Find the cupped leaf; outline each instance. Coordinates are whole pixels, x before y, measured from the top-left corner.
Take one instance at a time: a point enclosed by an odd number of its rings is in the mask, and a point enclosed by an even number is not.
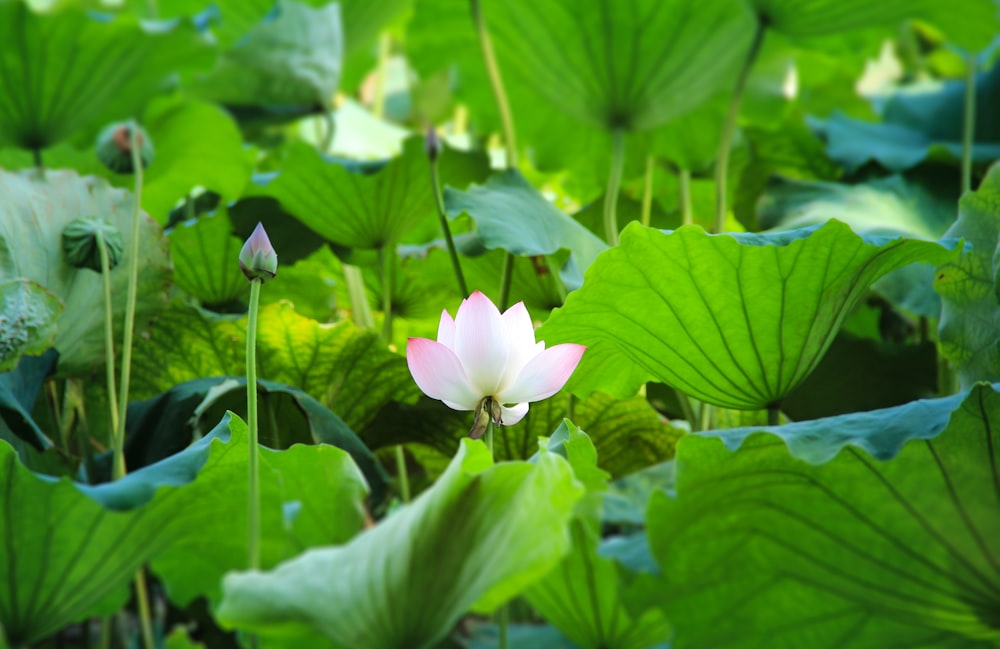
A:
[[[61,300],[36,282],[26,279],[13,279],[0,282],[0,372],[6,372],[14,368],[22,355],[39,355],[51,346],[56,338],[57,328],[56,323],[63,310],[63,304]]]
[[[939,331],[942,352],[957,368],[959,377],[964,388],[979,380],[1000,380],[1000,270],[1000,177],[1000,165],[993,165],[977,191],[965,194],[959,204],[959,218],[947,232],[947,236],[962,237],[972,244],[972,249],[957,259],[940,267],[937,271],[935,286],[942,299],[942,312]]]
[[[224,581],[224,597],[216,615],[223,625],[252,631],[270,646],[312,646],[425,649],[436,645],[468,609],[491,610],[525,588],[556,563],[569,548],[568,519],[582,492],[567,461],[548,453],[536,464],[507,463],[494,466],[483,443],[465,439],[454,461],[438,482],[420,497],[345,546],[310,551],[270,572],[231,573]]]
[[[727,0],[631,0],[627,2],[600,0],[583,8],[571,0],[561,0],[541,6],[528,0],[489,4],[487,17],[505,73],[513,84],[526,85],[558,110],[580,121],[606,129],[645,130],[687,112],[733,81],[740,61],[748,49],[754,23],[744,3]]]
[[[205,99],[235,108],[272,107],[283,110],[299,107],[307,111],[322,111],[329,105],[338,86],[342,67],[343,37],[339,3],[331,3],[316,8],[291,0],[279,0],[265,20],[256,25],[230,49],[222,53],[215,69],[192,85],[192,90]]]
[[[62,232],[65,226],[81,215],[95,215],[105,219],[119,229],[125,241],[130,240],[133,224],[133,196],[126,191],[110,187],[106,181],[91,177],[81,177],[71,171],[47,171],[41,179],[33,170],[14,174],[0,171],[0,194],[6,198],[0,205],[0,237],[5,245],[0,244],[0,281],[22,278],[35,281],[63,301],[65,308],[58,320],[55,346],[60,353],[59,371],[62,375],[86,371],[104,359],[103,289],[100,275],[88,269],[77,269],[66,263],[63,257]],[[136,322],[147,320],[165,305],[165,294],[170,276],[168,245],[158,225],[142,214],[139,221],[141,254]],[[111,271],[113,316],[119,327],[124,316],[128,282],[129,255],[126,251],[121,263]]]
[[[44,14],[34,13],[25,1],[0,1],[0,143],[38,150],[49,147],[84,128],[95,131],[108,122],[133,116],[156,92],[166,77],[180,68],[206,63],[210,52],[207,44],[190,25],[142,25],[132,17],[120,17],[110,21],[92,16],[79,9],[66,9]]]
[[[237,262],[243,242],[231,234],[232,227],[227,214],[221,210],[217,214],[178,224],[168,233],[175,267],[175,281],[179,287],[206,305],[222,305],[246,294],[250,285]]]
[[[217,588],[222,572],[245,561],[247,448],[244,424],[225,418],[211,435],[167,460],[130,474],[118,482],[94,487],[38,476],[19,464],[11,447],[0,441],[0,481],[5,493],[0,505],[0,547],[6,560],[0,562],[0,623],[14,646],[30,644],[89,614],[110,614],[126,601],[127,587],[139,565],[164,551],[157,564],[170,591],[208,593]],[[263,550],[265,564],[274,564],[308,546],[343,541],[359,530],[365,517],[360,502],[365,490],[363,479],[345,453],[331,447],[300,447],[286,452],[261,451],[261,466],[268,478],[262,481]],[[211,557],[204,565],[196,557]],[[314,484],[327,486],[317,492]]]
[[[606,244],[584,227],[545,199],[517,170],[507,170],[493,175],[482,186],[473,186],[468,191],[445,190],[445,205],[450,217],[454,218],[465,212],[475,220],[478,235],[487,249],[501,248],[517,255],[532,256],[551,254],[565,248],[571,251],[571,264],[562,270],[561,275],[568,288],[578,288],[583,273],[600,253],[607,248]]]
[[[556,310],[538,334],[550,344],[572,341],[589,347],[569,386],[576,394],[602,390],[622,396],[632,394],[643,380],[660,380],[716,406],[751,410],[776,405],[813,370],[832,341],[841,323],[870,284],[893,269],[915,262],[939,263],[956,255],[935,242],[857,236],[844,224],[832,221],[823,226],[773,234],[709,235],[697,227],[684,227],[668,234],[633,224],[625,229],[620,246],[603,254],[591,268],[582,289],[571,294],[563,308]]]
[[[676,628],[674,647],[861,647],[994,647],[1000,634],[1000,496],[996,470],[1000,440],[1000,395],[988,385],[978,385],[965,395],[870,413],[860,427],[858,415],[831,418],[805,428],[791,426],[726,432],[728,450],[717,440],[692,434],[678,446],[676,499],[655,493],[647,511],[650,546],[664,573],[663,603]],[[855,431],[853,438],[830,442],[847,428]]]

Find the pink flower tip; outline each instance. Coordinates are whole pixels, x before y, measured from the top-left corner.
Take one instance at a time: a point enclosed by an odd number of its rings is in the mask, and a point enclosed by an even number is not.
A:
[[[239,254],[239,263],[241,269],[248,280],[259,280],[264,283],[276,276],[278,262],[276,253],[264,229],[263,225],[259,222],[251,235],[246,241]]]

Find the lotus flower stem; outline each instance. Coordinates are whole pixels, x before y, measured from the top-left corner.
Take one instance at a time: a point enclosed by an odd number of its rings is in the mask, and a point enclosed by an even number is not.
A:
[[[619,233],[617,221],[617,206],[624,166],[624,131],[616,128],[612,133],[612,155],[607,186],[604,201],[604,224],[606,241],[611,246],[617,246],[619,238]]]
[[[689,225],[693,224],[693,212],[691,194],[691,171],[682,168],[678,170],[679,192],[679,207],[681,212],[683,225]]]
[[[498,645],[499,649],[508,649],[509,607],[507,603],[503,603],[498,609],[496,613],[496,620],[498,628]],[[489,416],[485,436],[485,441],[491,456],[495,462],[494,445],[495,432],[498,427],[492,417]],[[487,404],[486,409],[488,414],[492,409],[491,404]]]
[[[352,321],[360,328],[370,330],[374,328],[374,323],[361,271],[357,266],[343,264],[342,268],[348,293],[349,301],[351,308]]]
[[[515,170],[518,166],[518,158],[515,129],[511,110],[487,26],[480,7],[479,0],[470,0],[470,9],[498,110],[500,114],[506,153],[506,168]],[[501,280],[499,294],[499,305],[501,309],[506,309],[509,303],[510,285],[513,274],[513,254],[506,250],[501,269]]]
[[[104,300],[106,375],[110,421],[110,427],[112,432],[113,454],[114,462],[118,462],[117,458],[121,457],[120,463],[124,466],[123,451],[123,436],[118,436],[118,406],[115,381],[115,363],[114,340],[110,267],[110,261],[103,234],[100,229],[96,229],[96,237],[100,258]]]
[[[974,144],[974,139],[976,115],[976,89],[975,85],[976,73],[976,56],[971,53],[967,55],[964,100],[963,141],[961,175],[961,193],[972,191],[972,151]]]
[[[654,156],[648,155],[646,159],[646,165],[644,177],[643,191],[641,207],[641,225],[649,227],[651,220],[654,174]]]
[[[468,297],[469,293],[451,231],[445,207],[441,188],[438,165],[438,155],[433,155],[430,162],[431,178],[437,211],[445,238],[453,269],[462,297]]]
[[[260,569],[260,493],[257,403],[256,349],[256,340],[260,295],[262,280],[252,279],[248,313],[246,348],[246,366],[248,445],[249,449],[248,464],[248,566],[251,570]]]
[[[382,331],[382,337],[386,344],[391,344],[393,335],[392,291],[395,251],[387,244],[378,248],[378,256],[381,268],[383,312],[384,316]]]
[[[136,572],[134,579],[137,607],[139,615],[141,633],[143,638],[143,643],[146,649],[156,649],[155,635],[153,631],[151,610],[149,604],[148,589],[144,570],[141,566]]]
[[[713,231],[717,233],[725,232],[725,222],[727,210],[726,201],[726,185],[728,170],[728,165],[731,143],[739,116],[742,97],[751,70],[758,55],[766,33],[767,23],[759,14],[752,42],[739,73],[722,131],[715,167],[716,199],[716,210]]]

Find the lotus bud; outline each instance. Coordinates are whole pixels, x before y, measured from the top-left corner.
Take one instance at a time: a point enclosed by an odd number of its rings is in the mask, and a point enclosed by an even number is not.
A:
[[[435,162],[440,154],[442,146],[440,139],[434,126],[433,125],[428,128],[425,140],[425,150],[431,162]]]
[[[129,174],[134,172],[131,143],[132,129],[136,130],[135,136],[138,146],[143,168],[148,167],[154,159],[155,153],[152,142],[147,133],[133,121],[115,123],[105,128],[100,134],[97,141],[97,154],[103,164],[115,173]]]
[[[75,218],[64,229],[62,233],[63,250],[67,263],[76,268],[88,268],[97,272],[102,272],[101,257],[98,238],[98,232],[107,250],[109,269],[114,269],[122,258],[124,247],[122,235],[118,228],[102,218],[93,216]]]
[[[249,280],[259,280],[263,283],[276,276],[278,262],[276,253],[261,223],[258,223],[255,229],[242,248],[239,257],[240,268]]]

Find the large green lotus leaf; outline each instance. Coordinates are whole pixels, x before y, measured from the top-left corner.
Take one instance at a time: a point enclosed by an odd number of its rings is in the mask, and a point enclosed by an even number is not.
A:
[[[63,304],[60,299],[36,282],[25,279],[12,279],[0,282],[0,372],[6,372],[14,369],[22,355],[39,355],[51,347],[55,339],[57,330],[56,323],[63,310]]]
[[[544,444],[549,450],[565,454],[578,478],[587,486],[587,496],[577,507],[577,515],[571,523],[572,549],[557,566],[525,591],[524,597],[539,614],[581,649],[648,649],[666,642],[671,637],[671,628],[662,609],[653,602],[647,601],[641,606],[632,606],[630,590],[646,590],[651,579],[626,574],[615,560],[599,555],[601,502],[608,485],[608,474],[597,468],[597,453],[589,437],[566,420]]]
[[[874,4],[863,0],[749,0],[752,6],[769,27],[791,36],[806,37],[869,29],[874,26],[894,28],[904,21],[916,18],[926,20],[942,28],[953,42],[974,50],[983,49],[993,38],[999,25],[994,0],[970,0],[962,3],[961,10],[937,0],[888,0]]]
[[[959,204],[959,217],[946,236],[961,237],[972,244],[972,250],[938,269],[934,285],[943,302],[939,331],[942,352],[957,368],[963,387],[968,387],[977,380],[1000,380],[1000,259],[997,252],[1000,248],[1000,165],[993,165],[977,191],[965,194]]]
[[[26,442],[40,452],[55,445],[33,419],[31,413],[45,381],[55,368],[58,355],[54,350],[50,350],[38,357],[26,357],[21,359],[14,370],[0,374],[0,431],[8,431],[13,434],[9,436],[4,432],[0,432],[0,439],[4,439],[17,448],[23,464],[27,460],[16,442]]]
[[[895,268],[916,262],[941,263],[957,254],[933,242],[856,235],[843,223],[831,221],[823,226],[770,234],[709,235],[695,225],[666,233],[631,224],[624,231],[620,246],[603,254],[589,271],[583,288],[571,294],[563,308],[556,310],[538,334],[550,344],[572,341],[589,347],[570,382],[570,390],[583,395],[599,389],[621,397],[633,394],[643,380],[660,380],[715,406],[751,410],[776,405],[810,373],[820,360],[853,306],[873,282]]]
[[[996,471],[1000,441],[1000,395],[988,385],[978,385],[962,396],[798,425],[726,432],[728,448],[715,439],[692,434],[678,446],[676,499],[654,493],[647,518],[651,550],[664,571],[662,602],[677,630],[673,647],[860,648],[909,647],[946,648],[994,647],[1000,637],[1000,516],[1000,493]]]
[[[927,240],[938,240],[954,221],[954,202],[939,199],[928,189],[901,176],[893,176],[853,185],[819,181],[774,180],[757,202],[757,220],[761,227],[769,229],[791,229],[823,223],[831,218],[842,220],[858,233],[901,236]],[[926,265],[915,265],[897,271],[875,284],[875,289],[897,304],[920,315],[937,318],[940,311],[940,300],[933,289],[934,268]]]
[[[155,160],[146,173],[142,199],[144,209],[160,223],[166,223],[171,210],[180,199],[185,198],[196,186],[218,193],[225,202],[238,198],[250,176],[252,165],[243,149],[242,137],[233,119],[220,108],[211,104],[189,99],[171,98],[153,102],[144,115],[144,124],[155,146]]]
[[[392,160],[376,173],[369,175],[354,172],[335,162],[328,162],[313,148],[303,143],[293,145],[278,177],[265,186],[251,191],[251,195],[269,196],[278,200],[286,210],[322,237],[339,245],[353,248],[374,249],[400,241],[424,219],[434,213],[435,208],[428,161],[421,138],[411,138],[405,142],[402,156]],[[483,156],[446,150],[440,158],[442,181],[461,187],[484,176],[489,167]]]
[[[14,647],[32,643],[87,615],[112,613],[126,600],[128,584],[141,564],[163,552],[157,565],[170,591],[212,593],[225,570],[241,565],[245,557],[247,451],[245,425],[226,417],[210,435],[170,459],[133,473],[118,482],[95,487],[39,476],[20,466],[10,446],[0,442],[0,471],[5,491],[0,507],[0,542],[4,556],[18,560],[0,562],[0,622]],[[366,490],[363,479],[344,451],[318,445],[281,452],[261,451],[263,555],[265,565],[272,565],[310,545],[343,541],[361,529],[365,515],[360,503]],[[211,556],[203,565],[197,559]]]
[[[243,242],[231,235],[232,225],[225,210],[219,210],[214,216],[203,216],[196,220],[184,222],[174,227],[168,234],[175,267],[175,282],[179,287],[206,305],[223,305],[246,294],[250,287],[237,262]]]
[[[434,485],[409,504],[344,546],[310,551],[270,572],[231,573],[224,581],[224,597],[216,616],[224,626],[249,630],[261,637],[263,647],[323,646],[380,649],[435,647],[469,609],[491,610],[524,589],[558,562],[569,549],[567,523],[584,490],[575,480],[568,462],[548,452],[536,463],[504,463],[493,466],[486,447],[481,441],[464,440],[450,467]]]
[[[43,180],[33,171],[14,173],[0,171],[0,193],[5,199],[0,205],[0,237],[6,245],[0,245],[0,281],[22,278],[38,282],[66,305],[57,323],[55,346],[60,353],[59,371],[62,375],[87,371],[104,360],[103,288],[100,275],[88,269],[75,269],[64,261],[61,233],[67,224],[83,215],[101,216],[118,228],[127,243],[131,239],[134,200],[130,193],[110,186],[102,179],[82,177],[71,171],[46,171]],[[165,306],[165,293],[171,276],[167,241],[157,225],[142,213],[140,220],[140,247],[141,253],[136,322],[142,324]],[[129,254],[127,245],[119,265],[111,272],[113,311],[116,328],[120,329],[124,315],[128,281]]]
[[[889,96],[881,110],[882,122],[863,121],[835,112],[826,120],[814,119],[810,124],[826,139],[828,154],[852,171],[872,160],[893,171],[904,171],[928,159],[954,162],[961,159],[965,103],[965,82],[957,80],[926,81],[917,86],[900,89]],[[1000,129],[994,121],[986,118],[1000,99],[1000,66],[994,65],[990,70],[976,74],[976,121],[975,140],[971,151],[972,159],[978,163],[988,163],[1000,157]]]
[[[339,5],[333,2],[317,8],[292,0],[279,0],[267,18],[256,25],[230,49],[222,53],[215,69],[191,84],[191,89],[200,97],[235,108],[245,108],[262,106],[299,107],[321,111],[329,105],[338,86],[341,74],[343,37]]]
[[[570,264],[561,271],[562,279],[569,289],[578,287],[583,273],[607,245],[591,232],[549,202],[517,170],[509,169],[492,175],[483,185],[472,187],[465,192],[448,188],[445,193],[445,205],[450,217],[454,218],[465,212],[475,220],[478,236],[487,249],[501,248],[519,256],[533,256],[551,254],[563,249],[571,250]]]
[[[210,56],[207,44],[190,25],[144,26],[132,17],[120,17],[110,21],[92,16],[79,9],[67,9],[45,14],[35,14],[24,1],[6,0],[0,4],[0,142],[39,151],[84,129],[95,132],[109,121],[131,117],[158,91],[165,78],[181,68],[206,63]]]
[[[737,68],[748,47],[753,28],[753,19],[743,3],[727,0],[630,0],[626,2],[599,0],[582,8],[571,0],[559,0],[541,5],[525,0],[484,3],[489,26],[507,83],[528,87],[550,105],[577,120],[606,129],[645,130],[687,112],[735,80]]]

